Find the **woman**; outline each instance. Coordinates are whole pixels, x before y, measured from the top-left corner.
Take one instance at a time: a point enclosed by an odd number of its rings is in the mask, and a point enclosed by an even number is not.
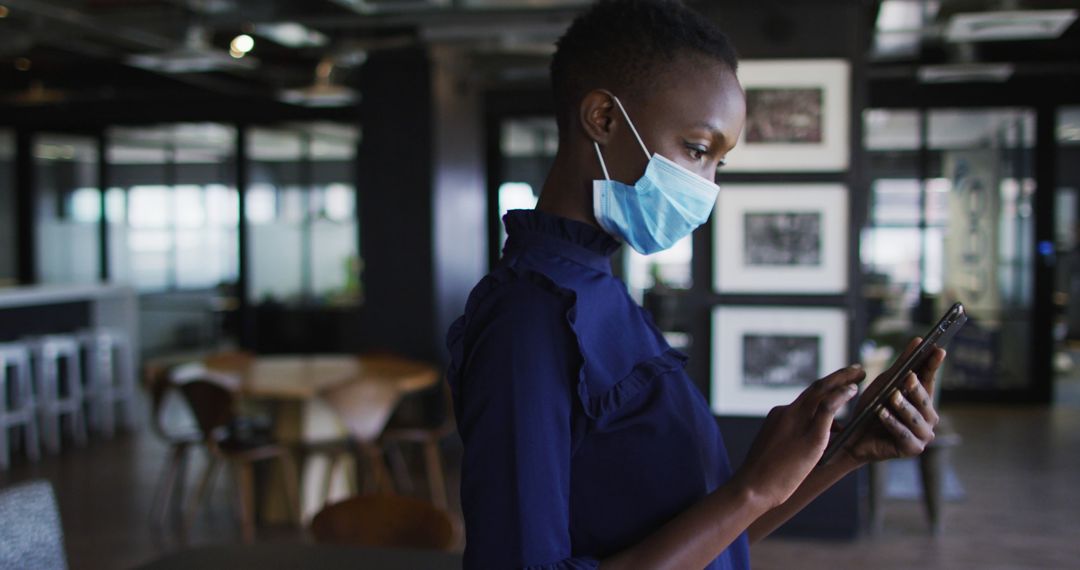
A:
[[[703,18],[671,0],[602,1],[576,20],[559,43],[551,68],[561,143],[535,211],[513,211],[504,218],[509,237],[500,264],[473,289],[464,313],[447,334],[452,359],[449,376],[465,450],[461,493],[466,525],[466,568],[748,568],[748,544],[768,534],[840,478],[867,461],[916,454],[932,439],[937,416],[927,396],[944,353],[939,350],[918,379],[913,374],[878,426],[850,444],[827,465],[816,467],[828,441],[835,413],[853,396],[864,373],[854,365],[815,382],[793,404],[772,410],[743,465],[733,473],[710,407],[682,369],[686,357],[669,347],[646,313],[628,297],[625,285],[611,274],[610,257],[623,242],[646,254],[665,249],[706,220],[716,198],[715,173],[742,130],[746,102],[736,77],[736,57],[725,37]]]

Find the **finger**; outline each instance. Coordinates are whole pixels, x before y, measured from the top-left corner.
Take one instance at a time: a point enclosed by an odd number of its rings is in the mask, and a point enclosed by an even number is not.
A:
[[[813,421],[813,425],[815,429],[815,433],[828,433],[833,426],[835,417],[846,403],[852,399],[858,392],[858,386],[854,382],[849,384],[837,386],[831,390],[819,401]]]
[[[919,372],[919,378],[926,391],[931,394],[934,390],[936,374],[943,362],[946,355],[946,351],[938,346],[932,352],[926,360],[926,362]]]
[[[893,437],[896,448],[900,451],[903,456],[912,456],[917,455],[923,451],[925,447],[924,442],[918,438],[886,408],[882,407],[878,414],[880,421],[886,429]]]
[[[932,398],[930,394],[923,385],[921,381],[921,377],[909,377],[905,382],[903,391],[906,398],[919,412],[926,421],[932,428],[936,426],[940,419],[938,414],[933,404]]]
[[[861,382],[865,377],[865,371],[860,364],[853,364],[845,368],[840,369],[825,377],[816,381],[800,394],[795,402],[803,401],[815,406],[819,404],[823,398],[836,389]]]
[[[894,416],[900,421],[921,441],[926,442],[933,438],[933,430],[921,413],[916,407],[910,403],[901,390],[894,390],[889,399],[888,404]],[[910,374],[909,379],[917,383],[914,374]]]

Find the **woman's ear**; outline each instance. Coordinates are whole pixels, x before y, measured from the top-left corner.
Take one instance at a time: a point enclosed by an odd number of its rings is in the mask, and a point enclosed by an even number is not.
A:
[[[616,113],[613,94],[605,90],[597,89],[589,92],[584,96],[579,107],[579,121],[584,132],[589,139],[605,146],[612,136]]]

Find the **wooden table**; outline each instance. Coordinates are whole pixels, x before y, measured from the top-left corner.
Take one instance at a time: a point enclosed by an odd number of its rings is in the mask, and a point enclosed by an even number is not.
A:
[[[462,568],[462,556],[455,554],[432,551],[388,549],[327,545],[262,543],[251,545],[221,545],[200,547],[172,553],[138,567],[139,570],[232,570],[236,569],[293,570],[316,568],[323,570],[412,570],[416,569],[435,570],[454,570]]]
[[[245,400],[273,402],[278,406],[276,421],[279,436],[288,441],[317,441],[322,436],[339,437],[343,434],[332,413],[331,418],[336,428],[327,434],[325,425],[313,425],[310,417],[292,417],[297,411],[304,416],[322,412],[323,396],[348,389],[363,398],[358,398],[347,419],[349,436],[370,442],[378,437],[402,397],[434,386],[439,378],[438,371],[430,365],[391,355],[314,355],[302,356],[209,357],[203,360],[205,368],[230,380]]]
[[[439,371],[431,365],[391,355],[372,355],[252,356],[233,353],[202,358],[202,367],[220,381],[233,387],[245,403],[269,407],[274,419],[275,434],[279,440],[302,449],[310,449],[323,443],[342,440],[347,436],[364,443],[375,442],[403,396],[434,386],[439,379]],[[324,489],[330,480],[329,500],[349,495],[346,472],[352,465],[332,462],[327,456],[306,457],[301,467],[301,518],[305,523],[321,508]],[[274,502],[275,493],[266,496],[271,501],[263,506],[264,518],[284,521],[285,509]],[[341,395],[349,398],[348,414],[334,410],[327,402]],[[334,473],[326,474],[332,465],[341,465]]]

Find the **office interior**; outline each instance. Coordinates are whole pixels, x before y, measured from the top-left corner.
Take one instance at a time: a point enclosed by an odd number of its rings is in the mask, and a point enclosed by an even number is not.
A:
[[[221,563],[243,546],[248,565],[284,564],[324,541],[312,522],[324,506],[357,497],[391,495],[407,501],[369,508],[375,528],[408,512],[444,523],[438,540],[370,561],[370,567],[459,567],[464,540],[457,488],[461,450],[440,377],[448,359],[444,338],[473,285],[497,262],[506,237],[500,217],[511,209],[532,208],[558,146],[547,68],[557,38],[589,2],[572,0],[0,0],[0,346],[17,348],[5,361],[6,406],[14,411],[24,367],[27,386],[118,381],[115,399],[76,402],[77,414],[32,412],[24,422],[0,423],[7,446],[0,470],[0,495],[45,480],[60,534],[58,553],[70,568],[167,567]],[[723,385],[793,387],[785,372],[813,372],[836,360],[882,370],[913,335],[922,334],[951,303],[963,300],[972,319],[953,343],[935,395],[945,422],[922,460],[895,461],[860,469],[752,551],[755,567],[1060,568],[1075,564],[1080,437],[1080,9],[1067,0],[767,0],[686,2],[719,24],[736,45],[748,98],[754,91],[765,117],[787,114],[814,123],[810,129],[747,123],[742,166],[736,150],[719,177],[721,205],[693,236],[657,256],[641,256],[624,247],[612,257],[613,267],[674,346],[689,355],[688,372],[715,410],[734,464],[742,460],[768,409],[716,401]],[[208,465],[245,464],[246,458],[205,443],[184,391],[158,392],[161,380],[188,365],[241,383],[233,402],[250,420],[245,429],[275,434],[274,444],[235,482],[224,467],[208,476]],[[388,379],[359,413],[330,400],[337,378],[364,372]],[[732,338],[750,329],[763,322],[773,350],[799,352],[809,359],[762,364]],[[808,223],[812,244],[783,237],[752,253],[753,216],[777,233]],[[792,191],[822,196],[814,215],[777,211]],[[785,283],[729,261],[742,255],[784,267]],[[324,567],[350,562],[347,551],[334,551]],[[745,243],[719,238],[738,223]],[[29,443],[27,423],[38,424],[39,443]],[[797,92],[788,99],[768,97],[783,87]],[[779,197],[764,206],[753,205],[765,193]]]

